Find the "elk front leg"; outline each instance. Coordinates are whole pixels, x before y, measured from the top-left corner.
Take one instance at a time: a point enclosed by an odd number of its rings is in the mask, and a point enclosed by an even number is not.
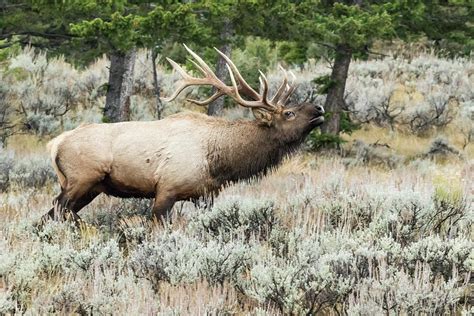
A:
[[[152,210],[153,216],[158,222],[161,222],[165,220],[173,206],[176,200],[175,196],[169,192],[165,191],[160,191],[162,192],[158,192],[155,198],[153,208]]]

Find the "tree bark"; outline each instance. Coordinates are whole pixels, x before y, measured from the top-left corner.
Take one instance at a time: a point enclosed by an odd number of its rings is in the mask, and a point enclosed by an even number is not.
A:
[[[104,121],[111,122],[128,121],[130,118],[130,99],[133,92],[135,58],[137,50],[133,49],[126,53],[115,51],[109,54],[110,62],[110,66],[108,86],[106,97],[106,102],[104,112]]]
[[[227,56],[230,57],[232,49],[229,40],[233,33],[233,27],[230,21],[226,21],[220,34],[220,39],[225,43],[218,49],[222,52]],[[208,105],[208,115],[213,116],[219,116],[222,114],[224,105],[224,98],[222,97]],[[215,73],[220,80],[224,82],[228,79],[228,73],[226,65],[225,59],[219,56],[216,67],[216,71]],[[215,88],[212,89],[212,95],[216,92]]]
[[[336,46],[336,54],[331,75],[331,81],[324,107],[329,116],[328,118],[321,128],[323,133],[329,133],[334,135],[338,135],[340,131],[340,125],[341,113],[345,103],[344,96],[345,89],[349,67],[352,55],[352,51],[350,46],[340,44]]]
[[[161,100],[160,86],[160,82],[158,80],[158,76],[156,66],[156,60],[158,56],[158,51],[155,49],[153,49],[151,55],[152,66],[153,72],[153,84],[155,92],[156,100],[156,115],[158,120],[162,119],[163,104]]]

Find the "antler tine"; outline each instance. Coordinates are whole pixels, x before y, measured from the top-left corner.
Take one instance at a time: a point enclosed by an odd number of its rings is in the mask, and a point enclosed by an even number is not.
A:
[[[270,102],[274,104],[278,104],[279,100],[287,85],[288,79],[286,70],[280,65],[279,66],[280,70],[282,71],[284,75],[284,79],[283,81],[277,90],[277,91],[274,96]]]
[[[259,70],[260,75],[259,79],[260,83],[262,86],[261,100],[265,103],[271,106],[273,106],[274,105],[270,103],[267,98],[268,92],[268,81],[265,75]]]
[[[260,78],[259,76],[259,84],[260,82],[258,93],[261,94],[262,94],[264,88],[263,83],[263,82]]]
[[[177,72],[182,76],[183,80],[179,87],[177,88],[171,96],[167,98],[163,98],[164,101],[167,102],[174,100],[183,90],[189,86],[196,85],[211,85],[217,87],[220,92],[221,90],[224,94],[217,96],[218,93],[203,101],[191,100],[191,102],[195,101],[194,103],[201,105],[205,105],[213,101],[219,97],[225,94],[232,92],[232,88],[227,86],[215,75],[210,67],[195,53],[191,49],[184,45],[187,51],[195,58],[197,62],[193,60],[189,59],[198,70],[202,72],[205,76],[205,78],[200,78],[194,77],[190,75],[179,65],[171,59],[167,58],[168,61]]]
[[[226,64],[227,67],[229,72],[233,87],[234,87],[235,95],[232,96],[239,104],[245,107],[254,108],[262,108],[272,112],[275,110],[272,106],[268,105],[261,101],[249,101],[245,100],[240,96],[238,86],[230,65]]]
[[[296,80],[296,75],[291,71],[289,71],[289,72],[292,77],[292,85]]]
[[[288,90],[282,98],[280,104],[281,106],[285,106],[288,101],[293,93],[296,89],[296,86],[288,86]]]
[[[246,93],[250,95],[248,96],[254,99],[259,99],[260,95],[246,82],[231,59],[218,49],[214,47],[214,48],[222,58],[226,61],[227,65],[229,65],[228,70],[229,68],[229,74],[233,72],[239,82],[240,85],[242,90]]]
[[[183,44],[185,48],[198,63],[199,63],[200,67],[198,67],[204,74],[209,76],[213,79],[217,80],[220,82],[221,82],[217,77],[212,70],[203,59],[188,47],[184,44]],[[196,63],[193,64],[196,65]]]
[[[289,72],[292,77],[292,79],[291,84],[287,84],[285,91],[285,92],[279,100],[278,103],[279,105],[284,107],[289,99],[296,89],[296,83],[295,85],[296,77],[292,71],[289,71]]]
[[[193,60],[189,58],[188,57],[188,61],[189,61],[200,71],[205,75],[207,74],[205,70],[197,63]]]
[[[191,78],[191,77],[181,66],[171,59],[167,57],[166,56],[166,60],[172,65],[173,69],[177,71],[182,77],[186,79]]]
[[[191,99],[188,98],[187,101],[191,102],[197,105],[202,106],[208,105],[210,103],[225,95],[225,92],[219,90],[217,92],[207,99],[202,101]]]
[[[187,87],[196,84],[200,84],[203,80],[199,78],[195,78],[189,75],[184,69],[171,59],[170,58],[166,58],[173,68],[175,70],[183,77],[184,81],[175,91],[171,96],[167,98],[163,98],[164,102],[169,102],[173,100]]]

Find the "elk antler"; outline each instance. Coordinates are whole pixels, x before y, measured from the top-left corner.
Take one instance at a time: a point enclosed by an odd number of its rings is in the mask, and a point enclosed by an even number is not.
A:
[[[218,78],[208,65],[204,61],[203,59],[185,45],[183,45],[195,60],[190,60],[194,65],[204,76],[203,78],[195,77],[191,76],[180,66],[168,57],[167,59],[175,70],[181,75],[183,79],[180,85],[170,97],[163,99],[167,102],[174,100],[185,88],[189,86],[210,85],[216,88],[217,92],[207,99],[202,101],[190,99],[187,100],[201,106],[206,105],[225,95],[229,96],[240,105],[250,108],[262,109],[272,112],[280,112],[296,88],[294,84],[295,78],[294,74],[290,72],[293,77],[291,85],[289,85],[286,71],[280,66],[284,74],[284,80],[271,100],[268,99],[268,81],[264,74],[259,71],[260,75],[259,79],[261,87],[261,93],[257,93],[244,79],[233,62],[223,53],[216,48],[214,49],[225,59],[232,83],[232,86],[228,86]],[[253,100],[245,100],[240,94],[242,94]]]

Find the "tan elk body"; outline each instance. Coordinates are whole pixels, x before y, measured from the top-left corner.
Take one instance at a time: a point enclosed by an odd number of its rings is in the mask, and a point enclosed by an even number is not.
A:
[[[188,50],[198,62],[197,67],[206,78],[193,78],[170,59],[172,66],[184,76],[184,83],[169,99],[173,99],[188,85],[214,85],[218,92],[206,101],[189,100],[203,106],[224,95],[228,95],[241,105],[252,108],[256,121],[232,121],[196,113],[180,113],[158,121],[84,125],[62,134],[50,142],[49,147],[53,164],[61,186],[61,193],[56,200],[62,208],[70,211],[74,218],[78,219],[77,212],[101,193],[122,197],[143,197],[155,199],[153,209],[154,215],[159,219],[168,212],[176,201],[194,199],[218,192],[223,184],[260,175],[279,163],[284,156],[293,152],[311,130],[322,122],[323,109],[308,103],[286,108],[284,104],[295,89],[285,80],[271,100],[267,98],[268,84],[262,73],[262,91],[258,94],[244,81],[234,64],[227,58],[233,86],[227,86],[217,78],[200,57]],[[55,217],[54,207],[45,217]]]

